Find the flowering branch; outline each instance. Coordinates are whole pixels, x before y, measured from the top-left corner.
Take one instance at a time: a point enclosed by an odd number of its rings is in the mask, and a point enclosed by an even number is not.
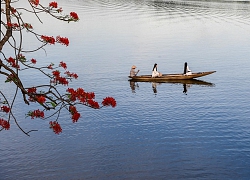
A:
[[[33,53],[44,48],[46,45],[53,44],[59,44],[69,46],[69,39],[59,35],[55,37],[52,36],[39,34],[34,31],[32,24],[25,21],[22,17],[23,12],[33,14],[41,23],[42,21],[39,17],[39,13],[45,13],[59,20],[69,22],[75,22],[79,21],[78,14],[74,12],[64,15],[62,14],[63,10],[61,7],[59,9],[57,2],[50,2],[47,7],[40,4],[39,0],[28,0],[31,9],[28,9],[21,7],[14,8],[15,2],[11,2],[11,0],[4,0],[0,2],[5,5],[4,9],[0,9],[5,18],[5,21],[1,21],[1,23],[5,29],[1,31],[2,38],[0,38],[0,53],[2,57],[0,60],[0,75],[6,78],[4,83],[12,83],[15,87],[15,91],[12,99],[8,99],[0,89],[0,96],[4,98],[0,101],[0,131],[5,130],[9,130],[12,119],[22,132],[29,136],[29,133],[36,130],[25,131],[19,124],[14,114],[13,109],[17,97],[17,93],[21,92],[25,104],[29,105],[33,102],[38,108],[27,112],[26,117],[30,117],[32,119],[39,118],[44,120],[53,118],[49,123],[49,127],[57,134],[61,133],[62,129],[58,121],[60,113],[63,109],[67,110],[73,123],[77,122],[81,116],[81,113],[77,110],[77,106],[81,105],[96,109],[100,109],[107,106],[116,107],[116,100],[112,97],[105,97],[100,105],[95,99],[95,92],[87,92],[81,87],[75,89],[68,87],[63,93],[57,89],[60,86],[68,86],[71,81],[78,78],[78,74],[68,71],[66,63],[62,61],[56,65],[52,63],[45,66],[37,66],[37,61],[35,58],[27,59],[24,54],[29,53]],[[30,87],[26,87],[23,82],[23,80],[19,74],[22,71],[26,71],[28,70],[35,70],[39,72],[41,76],[44,76],[48,79],[47,84],[37,85],[33,85]],[[34,36],[41,43],[38,47],[31,50],[23,49],[23,36],[24,30]],[[2,50],[7,43],[13,50],[13,56],[7,56]],[[18,33],[13,36],[14,31]],[[47,115],[48,111],[53,112]]]

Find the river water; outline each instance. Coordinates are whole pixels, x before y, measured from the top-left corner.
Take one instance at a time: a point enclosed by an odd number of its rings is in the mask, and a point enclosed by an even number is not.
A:
[[[87,91],[95,91],[98,102],[107,96],[113,96],[117,102],[117,108],[105,108],[98,110],[90,109],[86,107],[80,108],[82,116],[79,122],[73,124],[67,111],[61,114],[60,121],[63,131],[60,135],[55,135],[48,127],[48,123],[38,119],[32,120],[24,116],[32,107],[24,106],[21,98],[17,99],[16,110],[16,115],[21,126],[26,130],[39,129],[28,137],[19,130],[12,121],[10,131],[0,131],[0,179],[138,179],[250,179],[250,137],[249,78],[250,66],[249,62],[250,52],[250,3],[246,1],[183,1],[175,0],[169,1],[137,0],[62,0],[58,5],[63,7],[65,12],[76,11],[80,17],[80,21],[76,23],[63,23],[52,20],[47,16],[42,16],[43,24],[39,24],[35,18],[30,20],[37,31],[49,35],[59,35],[70,38],[70,45],[66,47],[58,45],[46,47],[46,54],[43,50],[34,55],[39,63],[45,63],[65,61],[71,71],[75,72],[79,75],[79,79],[69,84],[74,87],[82,87]],[[158,62],[158,71],[165,73],[179,73],[183,71],[184,62],[188,62],[190,69],[195,72],[217,70],[214,74],[200,78],[198,83],[167,83],[155,84],[143,82],[130,83],[127,76],[133,64],[137,66],[141,74],[150,74],[154,64]],[[34,72],[34,74],[27,74],[24,83],[30,84],[46,81]],[[11,84],[1,84],[1,90],[11,97]],[[35,47],[35,41],[28,36],[24,43],[26,48]]]

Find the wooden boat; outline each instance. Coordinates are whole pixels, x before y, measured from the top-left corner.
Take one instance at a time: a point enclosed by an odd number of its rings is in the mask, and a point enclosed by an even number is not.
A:
[[[151,75],[143,75],[131,77],[129,75],[130,80],[136,81],[139,82],[163,82],[171,80],[188,80],[197,78],[211,74],[217,72],[215,71],[209,71],[207,72],[200,72],[188,74],[181,73],[177,74],[162,74],[162,76],[161,77],[157,77],[153,78],[152,77]]]

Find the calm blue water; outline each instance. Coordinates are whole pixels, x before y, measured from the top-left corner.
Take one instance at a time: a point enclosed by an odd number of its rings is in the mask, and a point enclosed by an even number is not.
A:
[[[95,110],[84,107],[80,108],[82,116],[80,121],[73,124],[68,113],[64,111],[60,118],[60,123],[63,129],[63,134],[55,135],[48,127],[48,122],[42,120],[25,118],[25,114],[33,107],[24,106],[20,97],[15,107],[19,123],[26,130],[39,129],[29,137],[25,136],[12,121],[10,131],[0,131],[0,179],[141,179],[250,179],[250,136],[249,81],[247,77],[250,71],[249,59],[250,55],[250,3],[246,1],[191,1],[97,0],[62,0],[58,5],[64,7],[65,12],[76,11],[81,19],[78,23],[63,23],[52,20],[46,16],[42,16],[43,26],[36,19],[29,20],[34,23],[35,29],[44,34],[67,37],[71,40],[68,48],[60,45],[46,47],[46,54],[43,50],[34,55],[40,64],[64,61],[68,63],[69,70],[78,73],[79,79],[70,85],[74,87],[82,87],[87,91],[95,91],[98,102],[107,96],[113,96],[117,101],[117,107]],[[130,68],[134,63],[140,70],[140,74],[150,74],[154,63],[158,63],[158,71],[165,73],[180,73],[183,69],[184,61],[188,63],[193,72],[217,70],[215,74],[199,78],[206,83],[202,85],[186,84],[187,92],[183,93],[183,83],[166,83],[156,84],[156,89],[151,88],[155,84],[138,82],[131,90],[131,85],[127,78]],[[27,77],[24,82],[28,85],[47,81],[35,72],[31,73],[23,72],[23,76]],[[13,88],[11,84],[1,84],[1,89],[11,98]],[[32,49],[36,41],[28,36],[24,47]]]

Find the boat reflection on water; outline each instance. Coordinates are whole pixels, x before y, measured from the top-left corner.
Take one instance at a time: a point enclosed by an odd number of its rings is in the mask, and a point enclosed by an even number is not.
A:
[[[130,82],[130,86],[133,94],[134,93],[136,92],[136,89],[139,89],[139,86],[137,82],[133,81],[128,81]]]
[[[156,93],[157,95],[157,86],[162,84],[163,83],[180,84],[184,85],[183,86],[183,93],[187,95],[188,88],[189,88],[193,85],[206,86],[211,87],[215,86],[215,84],[208,82],[200,80],[194,79],[190,79],[188,80],[169,80],[158,82],[147,82],[152,84],[152,89],[155,95]],[[146,82],[144,81],[129,80],[132,93],[135,93],[137,88],[138,89],[139,89],[139,85],[138,82]]]
[[[152,82],[152,87],[154,94],[157,94],[157,86],[161,84],[162,83]]]

